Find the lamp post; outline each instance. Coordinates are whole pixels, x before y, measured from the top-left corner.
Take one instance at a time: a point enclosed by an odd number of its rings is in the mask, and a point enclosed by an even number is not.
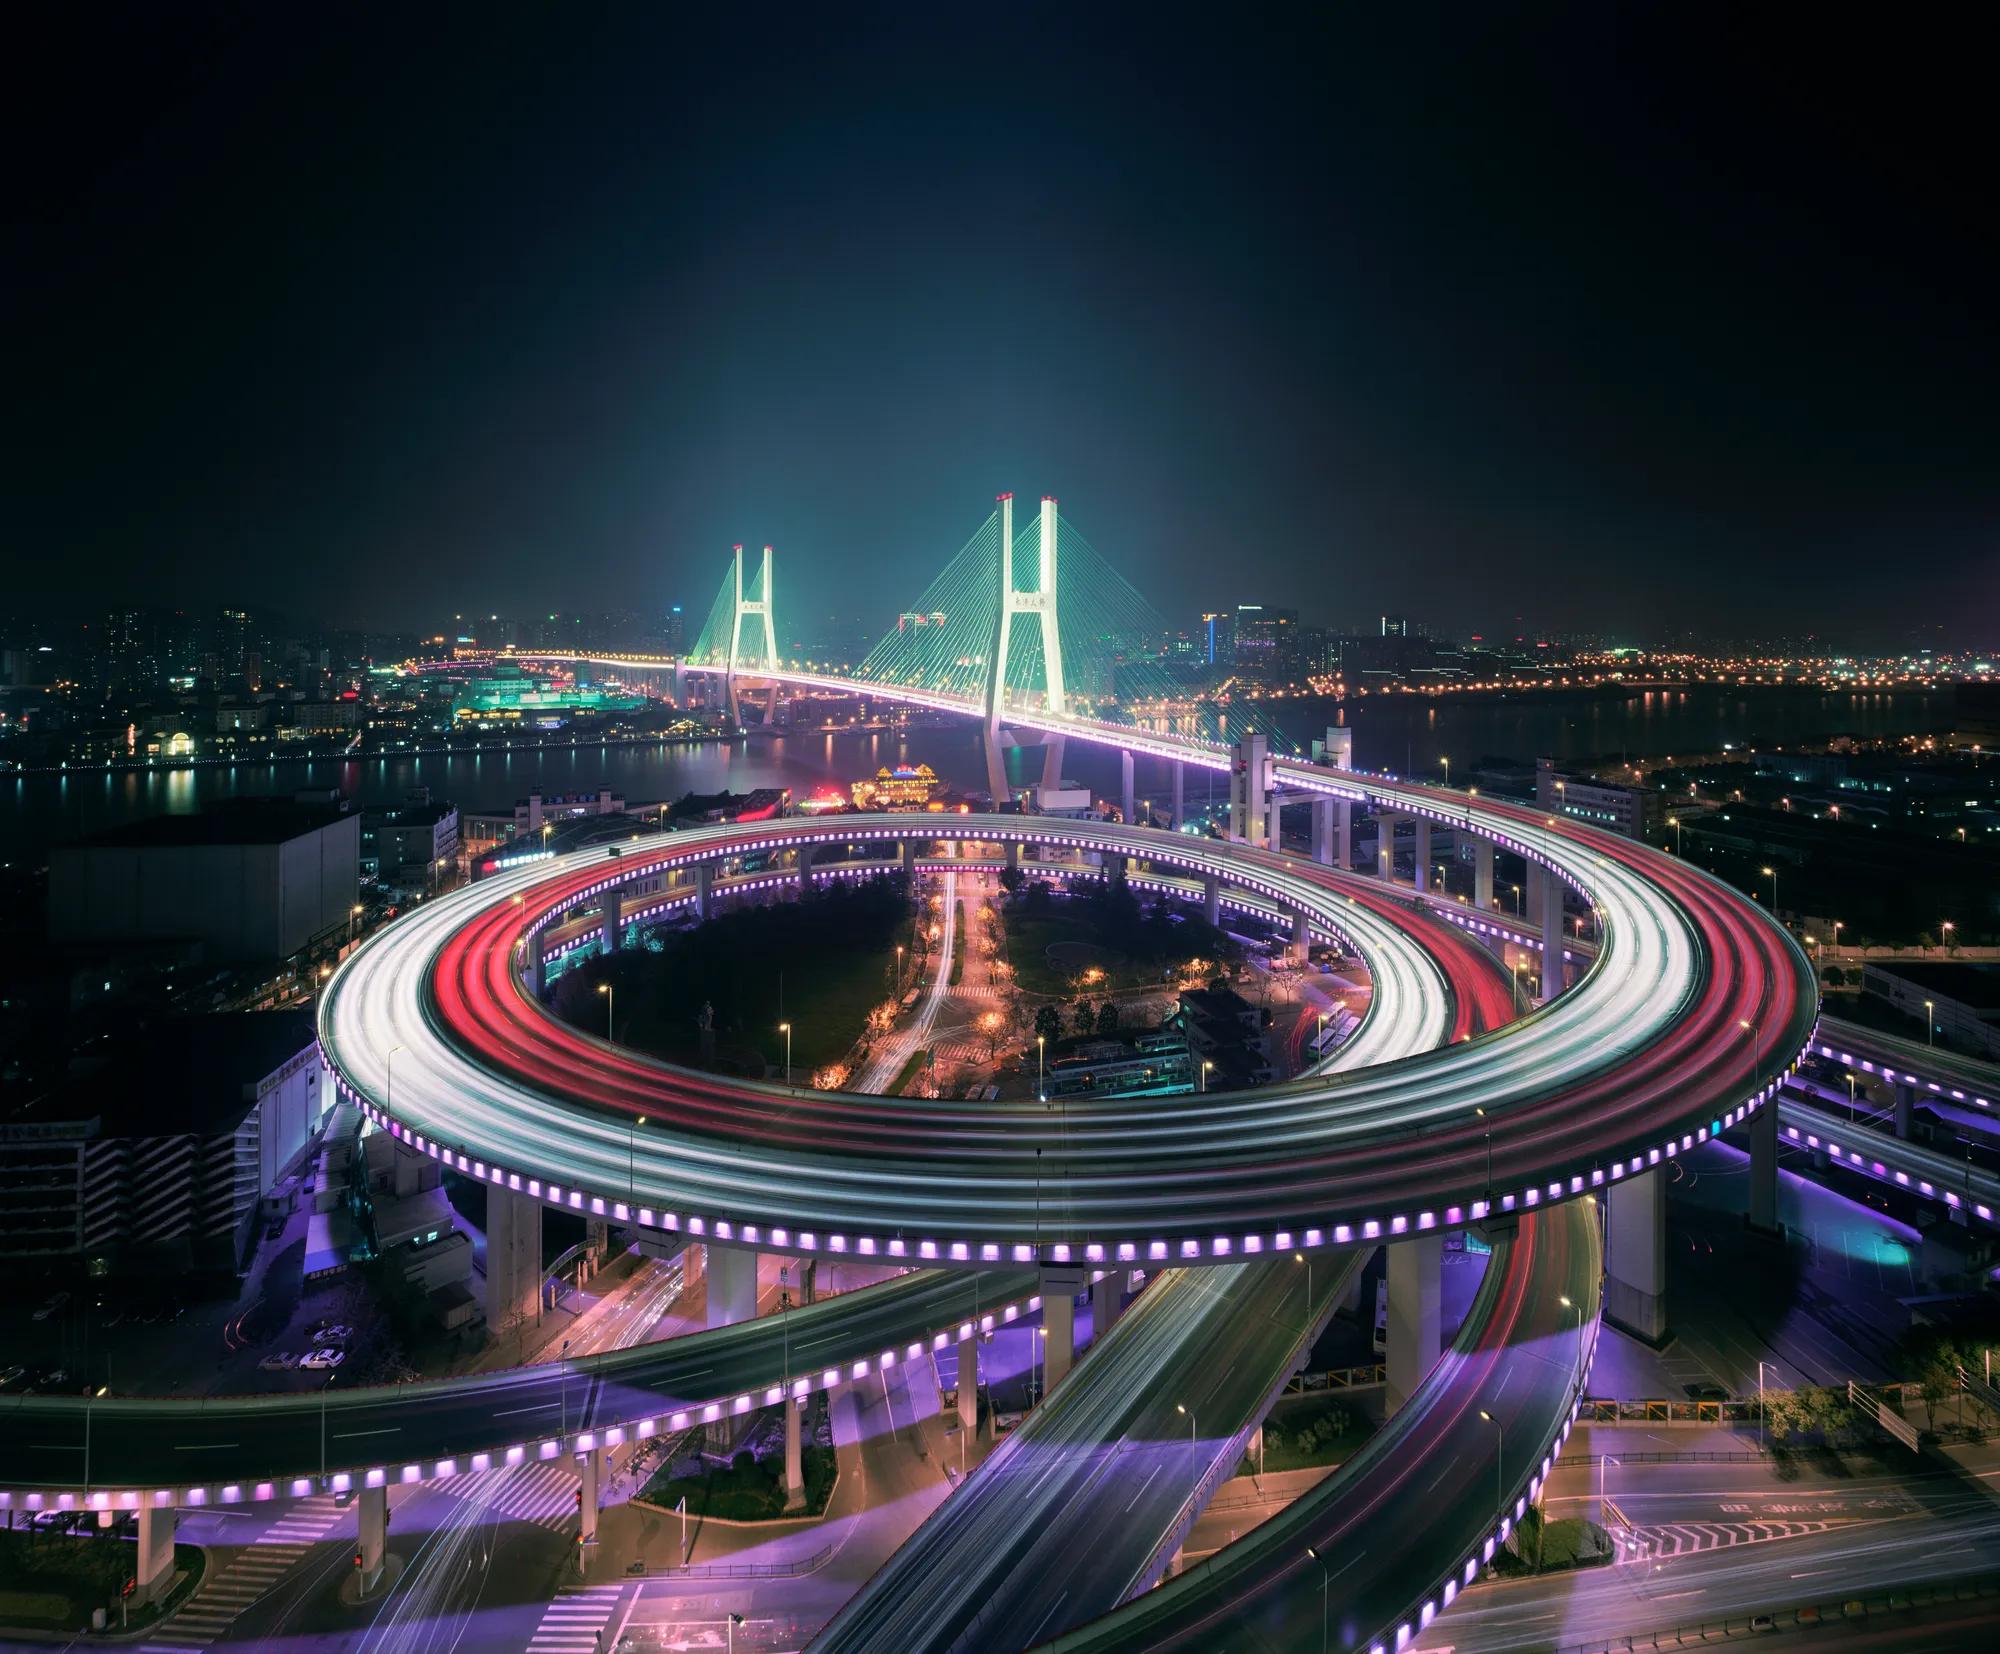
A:
[[[1676,815],[1670,815],[1667,819],[1669,826],[1674,830],[1676,841],[1676,855],[1684,855],[1681,819]]]
[[[1326,1654],[1328,1643],[1328,1602],[1330,1589],[1331,1571],[1326,1561],[1315,1548],[1310,1545],[1306,1547],[1306,1555],[1321,1567],[1322,1574],[1322,1654]]]
[[[1746,1068],[1746,1094],[1753,1088],[1757,1062],[1757,1046],[1760,1032],[1758,1026],[1746,1019],[1739,1018],[1739,1025],[1751,1034],[1749,1059]]]
[[[1768,1428],[1766,1410],[1764,1375],[1767,1362],[1761,1359],[1758,1362],[1758,1388],[1760,1445],[1768,1449]]]
[[[1205,1094],[1208,1073],[1214,1065],[1211,1060],[1204,1059],[1201,1065],[1201,1077],[1200,1091]]]
[[[407,1048],[400,1044],[388,1051],[385,1061],[386,1078],[385,1083],[385,1109],[393,1114],[393,1060],[395,1055]]]
[[[1934,1048],[1935,1044],[1935,1038],[1934,1001],[1927,999],[1924,1003],[1926,1014],[1927,1045]]]
[[[1197,1427],[1195,1414],[1182,1404],[1176,1403],[1176,1412],[1188,1418],[1190,1429],[1190,1456],[1191,1484],[1198,1485],[1199,1475],[1197,1465],[1196,1431]]]
[[[607,997],[607,1028],[606,1037],[608,1042],[615,1043],[615,985],[608,983],[600,983],[597,990]]]
[[[636,1206],[636,1131],[645,1124],[645,1116],[636,1114],[632,1117],[632,1123],[628,1139],[628,1197],[632,1204]]]
[[[1312,1290],[1312,1262],[1301,1252],[1295,1251],[1295,1262],[1304,1264],[1306,1269],[1306,1324],[1310,1327],[1313,1301]]]
[[[785,1082],[788,1087],[792,1084],[792,1024],[787,1020],[779,1025],[780,1031],[784,1034],[786,1047],[785,1070]]]
[[[1770,910],[1775,918],[1778,911],[1778,876],[1773,866],[1763,866],[1760,870],[1764,876],[1769,877],[1772,882],[1770,901]]]
[[[1487,1202],[1489,1213],[1491,1209],[1493,1188],[1492,1135],[1490,1124],[1484,1131],[1486,1163],[1486,1182]],[[1483,1120],[1487,1118],[1483,1106],[1475,1105],[1474,1110],[1476,1116]]]
[[[1514,883],[1509,886],[1515,898],[1516,906],[1516,918],[1524,917],[1524,910],[1522,886],[1518,883]]]
[[[1046,1102],[1045,1071],[1045,1054],[1046,1036],[1038,1033],[1037,1038],[1038,1070],[1037,1089],[1038,1100]]]

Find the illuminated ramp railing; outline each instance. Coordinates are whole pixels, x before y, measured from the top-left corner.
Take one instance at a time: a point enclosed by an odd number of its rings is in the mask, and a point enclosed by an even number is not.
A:
[[[1235,1472],[1255,1431],[1329,1319],[1363,1255],[1348,1252],[1307,1262],[1290,1254],[1250,1263],[1163,1272],[1075,1370],[835,1616],[811,1646],[816,1654],[894,1648],[901,1653],[1018,1646],[1090,1619],[1156,1582],[1215,1488]]]
[[[1032,1270],[918,1272],[779,1315],[579,1359],[459,1378],[275,1396],[181,1399],[9,1396],[0,1403],[0,1509],[133,1509],[167,1491],[179,1505],[227,1504],[469,1474],[528,1460],[551,1460],[728,1416],[856,1381],[945,1345],[974,1323],[990,1330],[1040,1306]]]
[[[1308,1647],[1386,1652],[1407,1645],[1489,1564],[1541,1488],[1574,1419],[1597,1339],[1601,1246],[1597,1208],[1587,1199],[1523,1217],[1517,1235],[1500,1240],[1460,1336],[1406,1406],[1336,1474],[1239,1540],[1113,1613],[1045,1644],[1069,1654],[1170,1649],[1280,1654]]]
[[[1986,1224],[2000,1223],[2000,1177],[1969,1162],[1849,1120],[1816,1102],[1799,1101],[1789,1090],[1779,1101],[1779,1135],[1782,1146],[1825,1154],[1829,1162],[1942,1205]]]

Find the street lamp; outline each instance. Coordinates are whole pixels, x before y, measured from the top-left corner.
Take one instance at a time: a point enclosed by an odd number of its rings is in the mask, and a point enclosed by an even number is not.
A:
[[[607,996],[607,1041],[615,1044],[615,985],[608,983],[599,983],[598,992]]]
[[[386,1078],[385,1089],[385,1109],[393,1114],[393,1060],[395,1055],[407,1048],[400,1044],[388,1051],[385,1061]]]
[[[1680,818],[1676,815],[1669,815],[1667,819],[1668,825],[1674,829],[1676,840],[1676,855],[1683,855],[1682,824]]]
[[[1304,1264],[1306,1268],[1306,1323],[1310,1326],[1312,1309],[1312,1262],[1301,1252],[1295,1251],[1295,1262]]]
[[[788,1087],[792,1084],[792,1024],[787,1021],[780,1024],[779,1028],[785,1037],[786,1048],[785,1071],[785,1082]]]
[[[1515,897],[1517,918],[1524,917],[1524,909],[1522,897],[1522,885],[1515,883],[1509,885]]]
[[[1322,1654],[1325,1654],[1328,1644],[1328,1600],[1330,1588],[1331,1572],[1326,1560],[1322,1557],[1315,1547],[1309,1545],[1305,1548],[1307,1556],[1320,1566],[1323,1575],[1322,1588]]]
[[[1927,1044],[1934,1049],[1935,1039],[1934,1001],[1928,999],[1923,1002],[1926,1012],[1926,1022]]]
[[[1765,866],[1760,869],[1763,875],[1772,879],[1772,884],[1770,902],[1770,909],[1775,917],[1778,910],[1778,881],[1775,869],[1770,866]]]
[[[1490,1212],[1493,1187],[1492,1132],[1489,1125],[1485,1130],[1486,1178],[1487,1204]],[[1483,1106],[1475,1104],[1474,1113],[1483,1120],[1487,1117]]]
[[[1746,1019],[1739,1018],[1739,1026],[1750,1033],[1750,1055],[1746,1070],[1746,1091],[1753,1089],[1757,1062],[1757,1048],[1759,1036],[1759,1027]]]
[[[1767,1362],[1761,1359],[1757,1362],[1758,1370],[1758,1390],[1760,1433],[1760,1445],[1768,1448],[1768,1429],[1766,1409],[1764,1376]]]
[[[733,1654],[733,1638],[736,1627],[744,1623],[744,1617],[741,1613],[731,1612],[727,1614],[726,1625],[726,1654]]]
[[[1497,1435],[1496,1458],[1496,1511],[1502,1510],[1505,1504],[1504,1457],[1504,1425],[1486,1410],[1480,1409],[1479,1418],[1494,1425]]]
[[[1196,1455],[1196,1417],[1184,1404],[1176,1403],[1176,1412],[1187,1417],[1190,1425],[1190,1459],[1191,1481],[1198,1484],[1198,1473]]]
[[[628,1164],[629,1197],[636,1206],[636,1131],[646,1123],[646,1117],[636,1113],[633,1117],[628,1140]]]
[[[1200,1091],[1205,1094],[1208,1073],[1214,1066],[1213,1061],[1204,1059],[1201,1065],[1201,1080]]]
[[[1038,1070],[1037,1093],[1039,1101],[1047,1102],[1045,1083],[1045,1055],[1046,1035],[1037,1034]]]

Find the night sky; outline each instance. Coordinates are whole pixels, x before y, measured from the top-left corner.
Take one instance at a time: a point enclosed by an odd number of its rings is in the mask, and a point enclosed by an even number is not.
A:
[[[2000,629],[2000,263],[1994,256],[1990,62],[1979,43],[1892,11],[1845,38],[1837,7],[1752,23],[1727,7],[1339,8],[1302,12],[1020,7],[782,8],[480,8],[300,6],[76,8],[11,39],[5,248],[7,569],[15,593],[77,602],[263,603],[349,622],[427,625],[456,609],[706,608],[730,541],[778,545],[784,605],[890,619],[976,527],[997,490],[1058,494],[1079,529],[1178,622],[1220,602],[1295,604],[1313,621],[1366,622],[1391,607],[1448,630],[1591,629],[1643,641],[1685,626],[1725,636],[1827,631],[1839,642],[1990,641]]]

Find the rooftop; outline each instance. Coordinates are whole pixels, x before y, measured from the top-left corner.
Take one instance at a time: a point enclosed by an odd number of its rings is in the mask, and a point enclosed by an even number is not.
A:
[[[186,1133],[209,1136],[234,1130],[255,1101],[258,1083],[315,1044],[314,1016],[307,1009],[184,1017],[153,1025],[72,1064],[66,1076],[46,1093],[24,1105],[13,1118],[24,1123],[99,1119],[101,1134],[152,1137]]]
[[[345,819],[347,812],[338,806],[297,802],[291,798],[261,797],[214,802],[195,814],[172,814],[149,817],[85,836],[76,844],[94,848],[154,848],[284,843]]]
[[[1869,969],[1893,976],[1941,997],[1948,998],[1979,1012],[2000,1012],[2000,964],[1905,961],[1865,961]]]

